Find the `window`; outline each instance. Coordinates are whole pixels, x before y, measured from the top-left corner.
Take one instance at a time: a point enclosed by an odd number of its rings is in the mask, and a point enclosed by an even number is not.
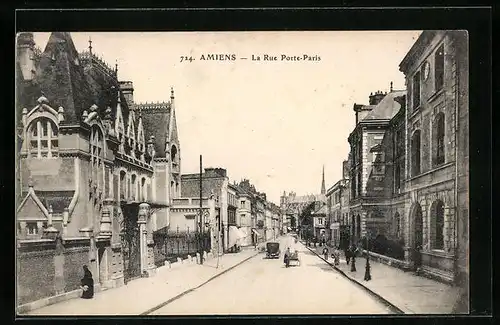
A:
[[[420,174],[420,130],[418,130],[414,132],[414,133],[411,140],[411,171],[412,171],[411,175],[414,176]]]
[[[401,187],[401,180],[400,173],[401,175],[400,167],[399,163],[396,163],[395,172],[394,183],[395,181],[395,187],[396,193],[399,193],[399,191]]]
[[[437,91],[443,88],[444,82],[444,45],[441,45],[437,50],[434,55],[435,64],[434,66],[435,86],[435,90]]]
[[[444,120],[444,115],[443,113],[439,113],[436,117],[434,124],[435,126],[435,143],[436,149],[435,164],[438,165],[443,164],[445,161],[444,138],[445,133]]]
[[[103,161],[104,153],[104,140],[103,135],[101,131],[97,126],[93,126],[91,131],[90,146],[90,156],[92,181],[94,185],[94,187],[97,191],[105,189],[105,169]]]
[[[362,176],[361,171],[358,171],[357,180],[357,194],[358,196],[361,195],[362,180]]]
[[[420,71],[417,71],[413,77],[412,89],[413,101],[413,109],[415,109],[419,108],[420,104],[420,85],[421,81],[420,76]]]
[[[431,209],[431,221],[433,226],[431,236],[431,244],[433,249],[444,249],[444,237],[443,233],[444,229],[444,205],[442,201],[438,200],[433,205]]]
[[[126,176],[126,172],[122,170],[121,172],[120,170],[120,185],[119,183],[120,189],[120,200],[122,200],[126,198],[127,197],[126,194],[127,190],[126,185],[127,187]]]
[[[39,118],[30,123],[28,131],[30,151],[31,156],[34,156],[38,158],[49,158],[58,156],[58,130],[57,126],[54,122],[47,118]]]
[[[27,234],[30,235],[35,235],[39,232],[38,231],[37,223],[32,222],[28,222],[26,225]]]
[[[141,201],[146,201],[147,197],[147,190],[146,179],[143,177],[141,181]]]
[[[244,208],[245,206],[245,201],[243,200],[239,203],[241,204],[241,208]]]
[[[130,195],[132,200],[135,201],[137,201],[137,194],[136,177],[137,179],[136,175],[132,175],[131,180],[131,191]]]

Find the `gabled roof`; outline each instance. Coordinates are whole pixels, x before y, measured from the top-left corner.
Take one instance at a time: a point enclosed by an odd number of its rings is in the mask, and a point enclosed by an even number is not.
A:
[[[136,104],[135,107],[137,111],[141,112],[146,139],[147,142],[150,136],[155,136],[155,148],[157,157],[165,157],[165,146],[169,131],[171,112],[171,107],[170,102],[163,102],[161,103],[144,103]]]
[[[38,212],[38,214],[40,214],[47,218],[49,217],[49,212],[45,206],[43,204],[36,194],[32,186],[29,186],[28,192],[27,194],[20,204],[17,210],[17,214],[18,213],[24,209],[28,209],[29,211],[26,215],[31,215]],[[34,211],[33,209],[37,210],[39,211]],[[24,215],[26,214],[22,214],[20,215]]]
[[[68,32],[53,32],[50,36],[47,44],[40,60],[40,64],[36,74],[36,79],[44,96],[56,107],[63,106],[65,114],[65,121],[68,123],[73,123],[79,120],[84,110],[88,109],[95,101],[91,88],[87,82],[83,67],[79,61],[78,53]]]
[[[379,120],[389,120],[396,115],[399,110],[401,106],[398,102],[394,100],[396,96],[397,97],[402,96],[406,94],[406,90],[396,90],[398,91],[393,91],[387,94],[376,106],[376,107],[372,109],[362,121]]]
[[[325,204],[323,204],[320,208],[315,211],[314,212],[313,216],[317,215],[322,214],[326,215],[327,213],[327,205]]]

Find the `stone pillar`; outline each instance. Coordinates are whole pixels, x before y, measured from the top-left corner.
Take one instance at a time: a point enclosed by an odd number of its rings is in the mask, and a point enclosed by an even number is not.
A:
[[[149,206],[147,203],[141,203],[139,206],[138,218],[137,222],[139,226],[140,240],[140,264],[141,274],[145,273],[147,266],[147,232],[146,227],[147,217]]]
[[[149,204],[145,203],[141,203],[139,206],[138,222],[140,230],[140,238],[141,270],[141,274],[145,273],[149,276],[155,275],[156,268],[154,264],[153,246],[154,244],[151,227],[150,208]]]

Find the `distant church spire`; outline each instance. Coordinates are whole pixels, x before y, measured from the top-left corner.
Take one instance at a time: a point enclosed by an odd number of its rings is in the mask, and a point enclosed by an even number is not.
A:
[[[321,193],[322,194],[326,194],[325,181],[324,165],[323,164],[322,178]]]

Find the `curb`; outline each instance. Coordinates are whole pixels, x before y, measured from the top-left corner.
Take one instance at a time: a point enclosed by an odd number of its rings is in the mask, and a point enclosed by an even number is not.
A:
[[[187,294],[201,287],[222,275],[240,265],[259,254],[258,252],[257,252],[246,258],[232,266],[217,274],[210,278],[206,281],[199,285],[193,288],[187,290],[179,294],[156,306],[145,311],[140,314],[138,314],[142,316],[147,315],[165,306]]]
[[[308,250],[312,252],[321,259],[343,276],[364,289],[364,290],[368,292],[390,308],[397,314],[405,314],[405,312],[383,297],[377,293],[367,287],[360,282],[350,277],[343,271],[328,261],[326,260],[319,254],[314,250],[308,247],[301,241],[301,242]]]

